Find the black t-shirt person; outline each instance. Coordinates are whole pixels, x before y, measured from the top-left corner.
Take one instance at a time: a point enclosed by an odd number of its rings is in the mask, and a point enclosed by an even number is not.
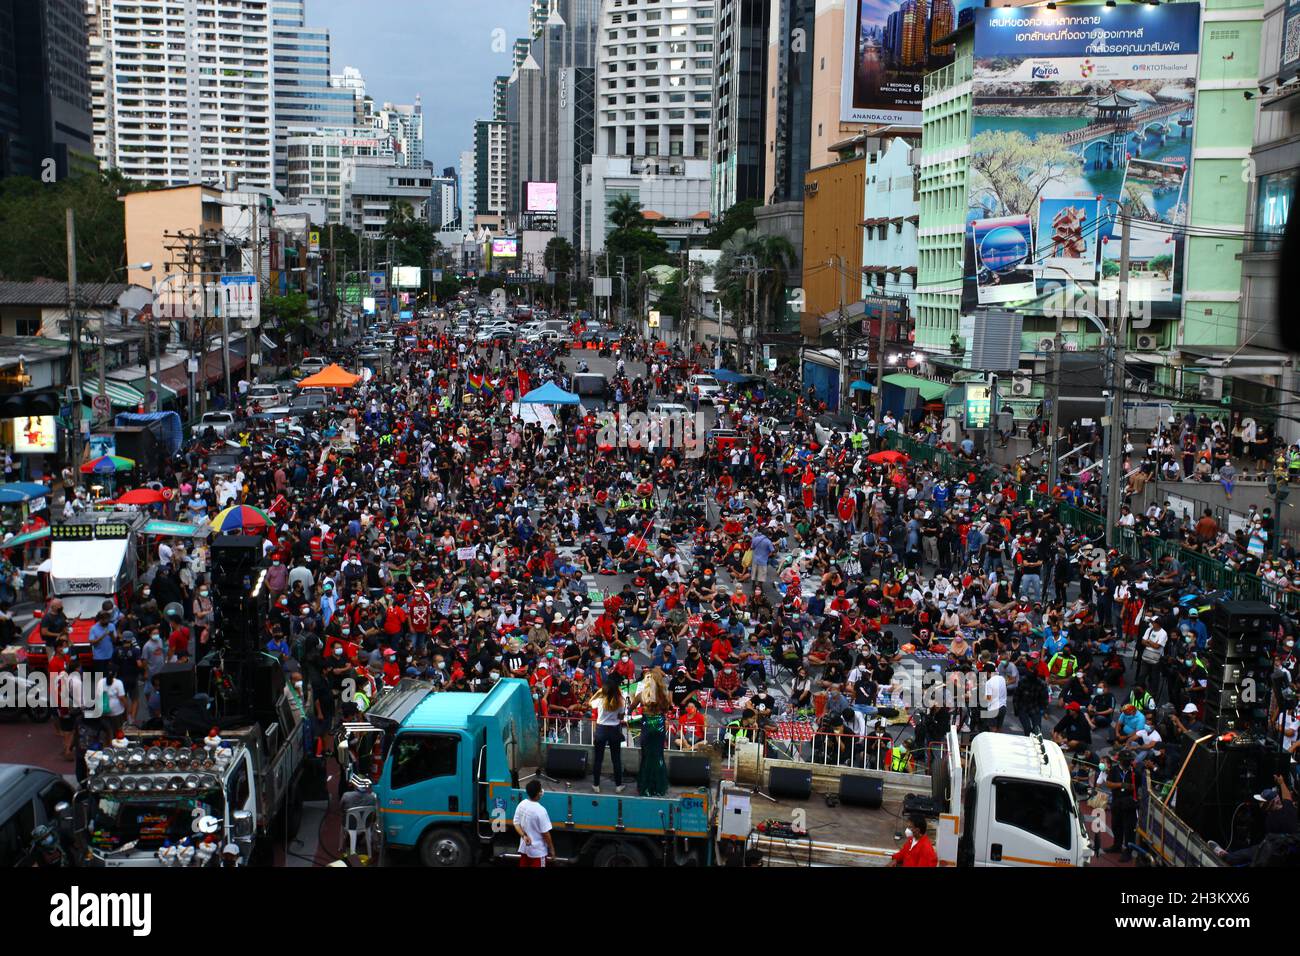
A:
[[[689,676],[680,674],[675,676],[668,686],[674,708],[681,709],[689,697],[699,689],[700,684]]]

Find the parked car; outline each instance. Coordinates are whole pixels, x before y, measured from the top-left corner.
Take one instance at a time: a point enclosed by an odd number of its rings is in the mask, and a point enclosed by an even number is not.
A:
[[[721,394],[722,388],[719,382],[710,374],[696,374],[691,377],[690,382],[692,394],[698,391],[701,402],[712,402],[716,396]]]
[[[327,360],[321,356],[307,356],[302,359],[298,366],[298,370],[301,375],[309,375],[314,374],[324,369],[328,364]]]
[[[33,831],[40,825],[58,826],[61,815],[73,798],[74,788],[59,775],[46,769],[16,764],[0,764],[0,868],[11,869],[19,865],[31,848]]]
[[[819,444],[827,444],[836,438],[843,442],[847,441],[854,428],[854,424],[851,416],[827,413],[817,417],[814,421],[814,435]]]
[[[250,404],[255,402],[264,409],[287,403],[290,396],[282,390],[281,386],[274,384],[257,384],[251,386],[248,392],[248,400]]]
[[[195,428],[195,434],[205,435],[210,431],[220,437],[233,437],[238,431],[242,424],[231,411],[213,411],[203,414]]]
[[[240,469],[243,455],[232,450],[216,452],[208,456],[204,469],[208,474],[214,477],[235,475]]]

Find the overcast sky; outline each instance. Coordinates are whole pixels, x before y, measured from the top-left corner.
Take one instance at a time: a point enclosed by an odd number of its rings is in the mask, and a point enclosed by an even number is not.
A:
[[[307,26],[330,28],[333,72],[353,65],[364,74],[368,93],[378,102],[413,103],[417,93],[423,95],[425,154],[438,171],[447,166],[459,166],[459,152],[473,148],[473,121],[490,118],[492,77],[510,73],[513,39],[526,33],[528,18],[528,0],[307,0]]]

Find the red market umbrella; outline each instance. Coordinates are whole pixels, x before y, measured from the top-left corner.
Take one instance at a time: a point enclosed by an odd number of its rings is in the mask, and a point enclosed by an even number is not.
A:
[[[868,456],[867,461],[878,464],[895,464],[904,463],[910,460],[908,455],[899,451],[890,449],[874,453]]]
[[[130,505],[147,505],[163,503],[168,500],[166,495],[162,491],[148,488],[138,488],[127,492],[116,499],[115,503]]]

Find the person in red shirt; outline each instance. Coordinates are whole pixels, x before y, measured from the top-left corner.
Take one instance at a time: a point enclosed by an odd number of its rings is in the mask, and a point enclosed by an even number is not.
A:
[[[905,831],[906,842],[893,856],[892,866],[907,867],[938,867],[937,855],[926,834],[927,822],[923,816],[913,815],[909,820],[909,828]]]
[[[432,603],[429,594],[423,587],[418,587],[407,601],[408,625],[417,649],[422,646],[430,630]]]
[[[679,750],[689,751],[706,742],[706,720],[704,716],[696,707],[694,703],[687,703],[683,712],[676,720],[676,730],[677,746]]]
[[[407,611],[389,594],[386,599],[388,605],[384,619],[383,630],[386,637],[386,643],[390,646],[396,646],[405,628],[408,617]]]
[[[739,672],[733,664],[728,663],[718,671],[714,679],[714,689],[716,697],[720,699],[722,708],[728,714],[734,710],[734,701],[742,695],[742,690]]]
[[[383,682],[385,686],[392,687],[398,684],[402,677],[397,658],[397,652],[390,647],[385,649],[384,655],[383,672]]]
[[[730,640],[723,636],[717,636],[712,642],[710,649],[710,660],[713,665],[720,668],[731,662],[733,655],[733,646]]]

